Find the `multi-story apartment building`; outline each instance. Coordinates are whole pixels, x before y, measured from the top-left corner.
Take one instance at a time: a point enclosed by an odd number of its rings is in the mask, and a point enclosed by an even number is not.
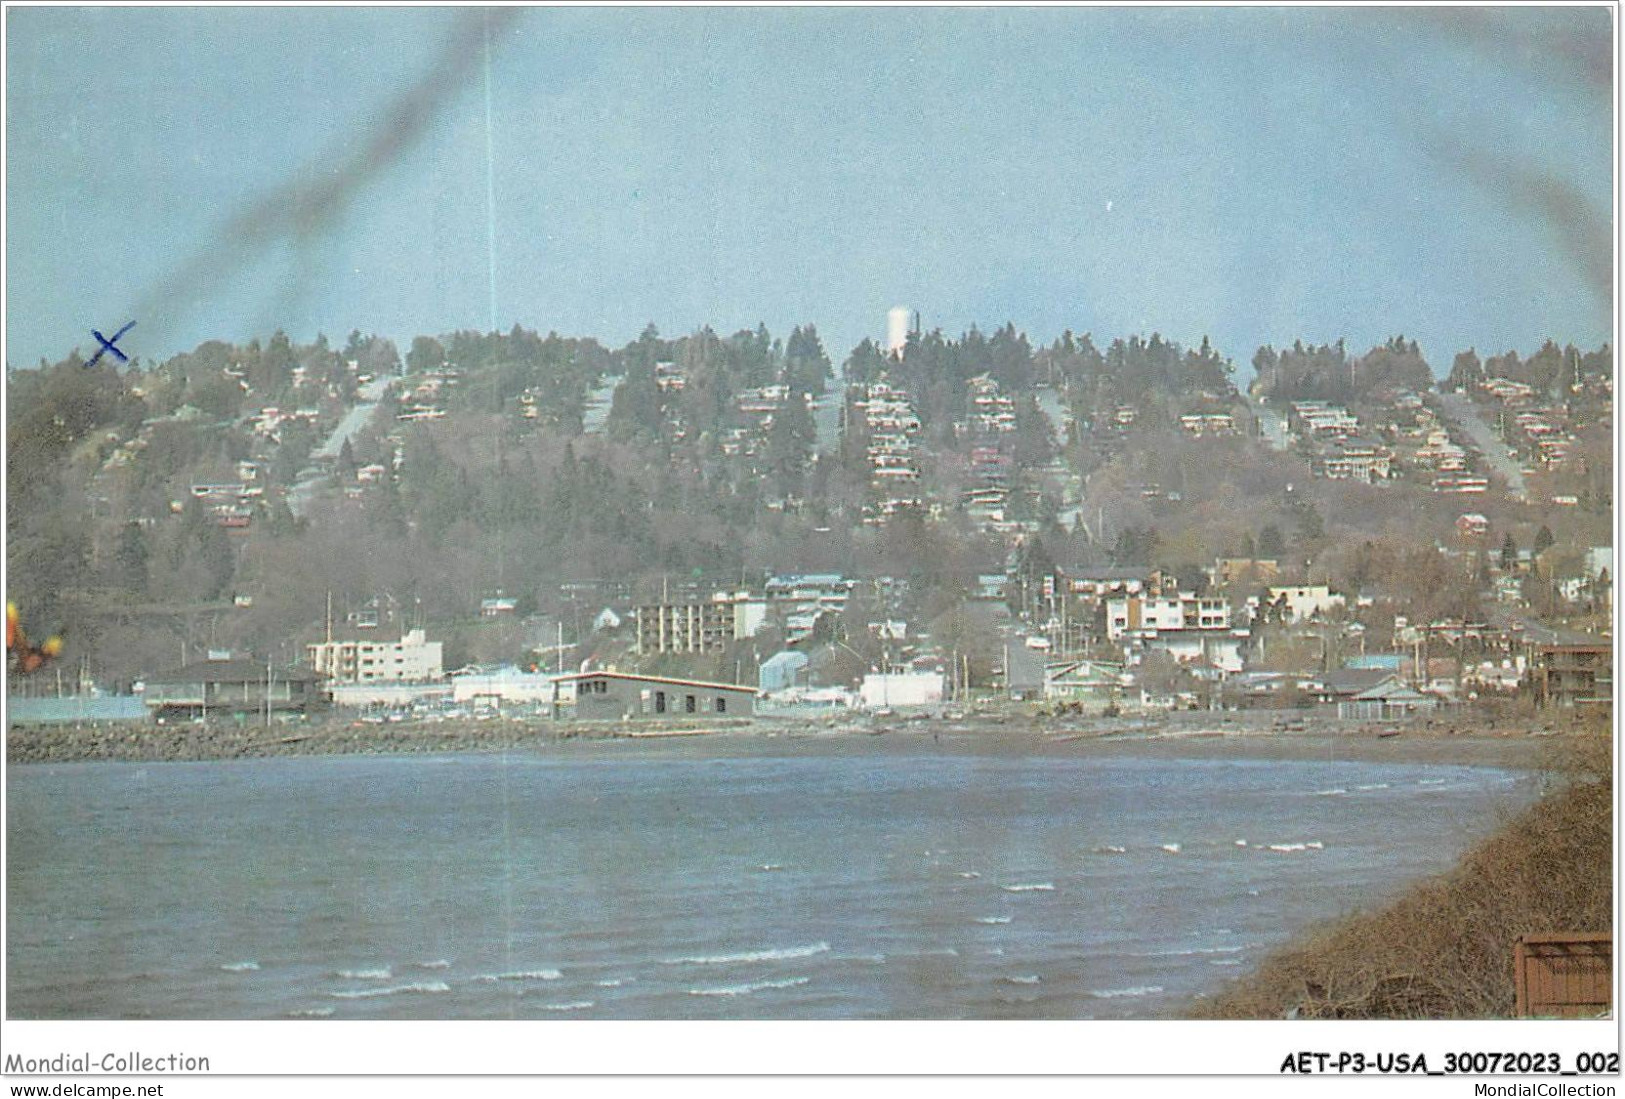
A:
[[[442,642],[427,642],[424,629],[413,629],[406,632],[400,641],[364,640],[342,640],[307,644],[307,656],[312,669],[333,683],[363,683],[385,681],[415,681],[439,679],[442,675]]]
[[[635,607],[637,650],[639,654],[662,653],[703,653],[720,651],[734,641],[754,636],[765,620],[765,603],[745,592],[716,594],[709,600],[679,603],[648,604]]]

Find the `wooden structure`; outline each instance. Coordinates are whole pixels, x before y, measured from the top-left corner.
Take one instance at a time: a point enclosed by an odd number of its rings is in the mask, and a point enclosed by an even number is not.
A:
[[[1516,1012],[1519,1017],[1564,1018],[1594,1018],[1608,1015],[1612,1008],[1612,956],[1611,933],[1559,932],[1521,935],[1513,946],[1516,989]]]
[[[1612,704],[1612,646],[1610,642],[1599,640],[1582,644],[1546,644],[1537,646],[1532,654],[1531,677],[1537,701],[1540,706],[1607,706]]]
[[[148,676],[145,680],[144,704],[154,717],[251,715],[272,712],[306,712],[325,701],[318,676],[302,668],[272,668],[252,660],[230,659],[200,661],[170,672]]]

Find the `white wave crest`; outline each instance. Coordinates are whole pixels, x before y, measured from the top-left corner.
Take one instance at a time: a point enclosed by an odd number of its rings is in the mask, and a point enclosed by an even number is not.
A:
[[[421,994],[450,992],[450,986],[443,982],[421,982],[382,988],[371,988],[335,991],[328,994],[332,997],[342,999],[361,999],[406,994]]]
[[[297,1009],[288,1012],[289,1017],[296,1018],[323,1018],[332,1016],[336,1009],[330,1006],[317,1008]]]
[[[1334,788],[1323,790],[1315,791],[1312,796],[1337,796],[1346,795],[1348,791],[1342,788]]]
[[[989,916],[977,917],[975,921],[980,924],[995,925],[1009,924],[1013,918],[1007,914],[1000,916]]]
[[[684,957],[663,960],[663,964],[674,965],[682,964],[711,965],[786,960],[807,957],[827,952],[831,949],[827,941],[813,944],[786,948],[779,948],[720,955]]]
[[[1226,955],[1239,953],[1252,948],[1255,944],[1243,944],[1235,946],[1179,949],[1129,954],[1130,957],[1153,958],[1182,957],[1212,955]]]
[[[258,963],[253,961],[242,961],[238,962],[222,964],[219,968],[224,971],[231,972],[246,972],[257,971],[261,968]]]
[[[1169,853],[1176,854],[1180,853],[1182,847],[1177,843],[1170,843],[1161,845],[1162,850]]]
[[[562,975],[560,970],[553,968],[535,970],[506,972],[497,974],[488,974],[475,976],[472,980],[485,982],[506,981],[548,981],[561,979]]]
[[[1034,985],[1040,983],[1041,979],[1040,975],[1017,975],[1015,976],[1007,976],[1001,979],[1008,983],[1024,985]]]
[[[958,873],[961,878],[970,879],[975,879],[981,876],[978,872],[972,871],[962,871]]]
[[[1056,887],[1052,882],[1043,882],[1039,883],[1021,883],[1006,885],[1001,888],[1005,891],[1012,893],[1039,892],[1054,892]]]
[[[1389,783],[1374,783],[1376,784],[1358,785],[1355,788],[1356,791],[1367,791],[1389,789]]]
[[[1126,854],[1126,847],[1115,845],[1103,845],[1093,848],[1093,853],[1110,854]]]
[[[593,1000],[558,1003],[551,1003],[542,1006],[544,1010],[559,1012],[564,1012],[589,1009],[596,1005]]]
[[[809,977],[796,977],[778,980],[766,980],[731,986],[701,989],[690,989],[688,994],[696,996],[730,996],[747,995],[764,990],[794,987],[808,983]]]
[[[1163,988],[1159,986],[1135,986],[1127,988],[1095,990],[1089,990],[1089,996],[1106,999],[1128,997],[1139,997],[1163,992]]]
[[[388,967],[376,969],[340,970],[333,975],[339,978],[349,980],[386,980],[392,977],[392,970]]]
[[[437,959],[415,963],[416,968],[431,970],[437,970],[449,968],[451,963],[443,959]]]

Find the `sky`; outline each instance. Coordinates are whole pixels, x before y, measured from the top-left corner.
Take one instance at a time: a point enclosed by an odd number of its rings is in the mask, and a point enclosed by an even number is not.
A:
[[[1534,351],[1546,337],[1591,348],[1611,338],[1614,32],[1611,8],[1215,8],[542,8],[487,15],[475,8],[6,8],[6,363],[20,367],[96,348],[92,334],[135,322],[118,347],[151,362],[212,339],[381,333],[406,347],[413,335],[520,325],[624,345],[651,322],[665,335],[814,323],[838,363],[862,337],[883,337],[887,309],[904,304],[949,336],[1011,322],[1041,344],[1068,330],[1108,340],[1151,332],[1194,346],[1205,334],[1243,369],[1259,345],[1344,340],[1357,352],[1399,333],[1418,341],[1437,372],[1461,349]]]

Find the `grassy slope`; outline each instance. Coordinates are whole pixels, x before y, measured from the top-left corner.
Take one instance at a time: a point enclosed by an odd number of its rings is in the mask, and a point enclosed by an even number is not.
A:
[[[1494,1018],[1514,1015],[1513,943],[1524,932],[1612,930],[1613,898],[1611,735],[1601,733],[1570,744],[1552,769],[1565,782],[1468,853],[1453,872],[1420,884],[1383,911],[1347,918],[1273,954],[1255,971],[1194,1010],[1199,1018]]]

